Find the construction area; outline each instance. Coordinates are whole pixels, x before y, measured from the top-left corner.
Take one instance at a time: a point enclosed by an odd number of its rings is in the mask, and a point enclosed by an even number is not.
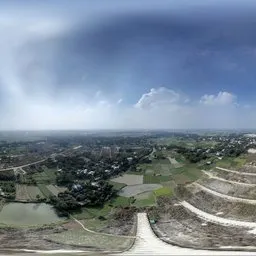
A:
[[[256,250],[256,168],[248,165],[238,169],[227,169],[215,166],[212,170],[204,171],[200,179],[190,184],[177,186],[176,191],[176,196],[172,198],[163,198],[158,200],[158,209],[152,209],[148,211],[149,218],[157,219],[156,223],[151,225],[156,235],[164,241],[170,244],[193,249],[218,250]]]

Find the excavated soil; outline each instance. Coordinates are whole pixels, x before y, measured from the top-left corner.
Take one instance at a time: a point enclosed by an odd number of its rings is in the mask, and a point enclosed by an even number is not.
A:
[[[154,230],[162,239],[167,241],[167,237],[174,243],[183,247],[202,248],[217,248],[221,246],[256,246],[256,239],[255,235],[248,233],[248,229],[244,228],[229,227],[207,222],[201,219],[186,209],[182,206],[178,205],[178,201],[173,200],[169,200],[169,203],[165,202],[158,211],[158,222],[152,226]]]
[[[252,187],[240,184],[235,184],[211,178],[204,178],[199,180],[196,182],[214,191],[216,191],[220,193],[235,197],[238,197],[248,199],[255,199],[256,201],[256,185]]]
[[[232,202],[228,200],[221,198],[204,191],[197,191],[191,187],[186,189],[189,189],[190,196],[186,197],[185,200],[192,205],[201,210],[205,212],[225,218],[235,220],[252,222],[256,221],[256,205],[238,202]]]

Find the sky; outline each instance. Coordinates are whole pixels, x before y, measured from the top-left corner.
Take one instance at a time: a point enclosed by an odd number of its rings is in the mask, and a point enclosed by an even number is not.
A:
[[[102,1],[98,0],[74,1],[58,0],[52,1],[12,0],[0,1],[0,130],[82,129],[229,129],[256,128],[256,5],[255,1],[217,0],[160,0],[132,0],[126,1],[114,0]]]

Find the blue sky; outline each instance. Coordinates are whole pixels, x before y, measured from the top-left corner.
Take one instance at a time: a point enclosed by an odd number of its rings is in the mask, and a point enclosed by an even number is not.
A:
[[[154,1],[150,0],[128,1],[78,1],[0,1],[0,112],[3,121],[0,125],[0,129],[44,129],[145,128],[256,128],[255,110],[256,88],[256,34],[255,30],[256,18],[256,4],[252,1],[214,0],[200,1]]]

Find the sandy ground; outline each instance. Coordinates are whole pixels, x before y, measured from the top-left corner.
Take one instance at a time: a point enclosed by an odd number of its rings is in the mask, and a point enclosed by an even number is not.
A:
[[[157,237],[152,230],[148,221],[146,213],[138,213],[138,217],[137,236],[136,240],[133,246],[130,250],[118,255],[255,255],[255,252],[249,252],[229,251],[199,250],[183,248],[176,246],[171,245],[164,242]]]
[[[243,198],[235,197],[223,194],[220,193],[205,187],[200,184],[196,182],[192,184],[195,186],[196,186],[202,190],[207,192],[218,197],[219,197],[235,202],[239,202],[243,203],[254,204],[254,205],[256,204],[256,200],[247,199]]]
[[[210,214],[200,210],[192,205],[185,201],[181,202],[181,205],[190,211],[195,214],[202,219],[215,223],[216,223],[227,226],[236,226],[248,228],[255,230],[256,228],[256,223],[254,222],[250,222],[233,220],[220,217]]]
[[[224,179],[216,176],[212,173],[211,172],[202,170],[202,172],[208,176],[209,177],[214,179],[219,180],[230,183],[235,184],[247,186],[253,187],[256,185],[254,184],[253,184],[241,182],[229,180]]]
[[[242,173],[242,175],[251,176],[256,176],[256,173],[253,173],[241,172],[228,169],[219,167],[216,167],[216,169],[224,171],[233,173],[241,175]]]

